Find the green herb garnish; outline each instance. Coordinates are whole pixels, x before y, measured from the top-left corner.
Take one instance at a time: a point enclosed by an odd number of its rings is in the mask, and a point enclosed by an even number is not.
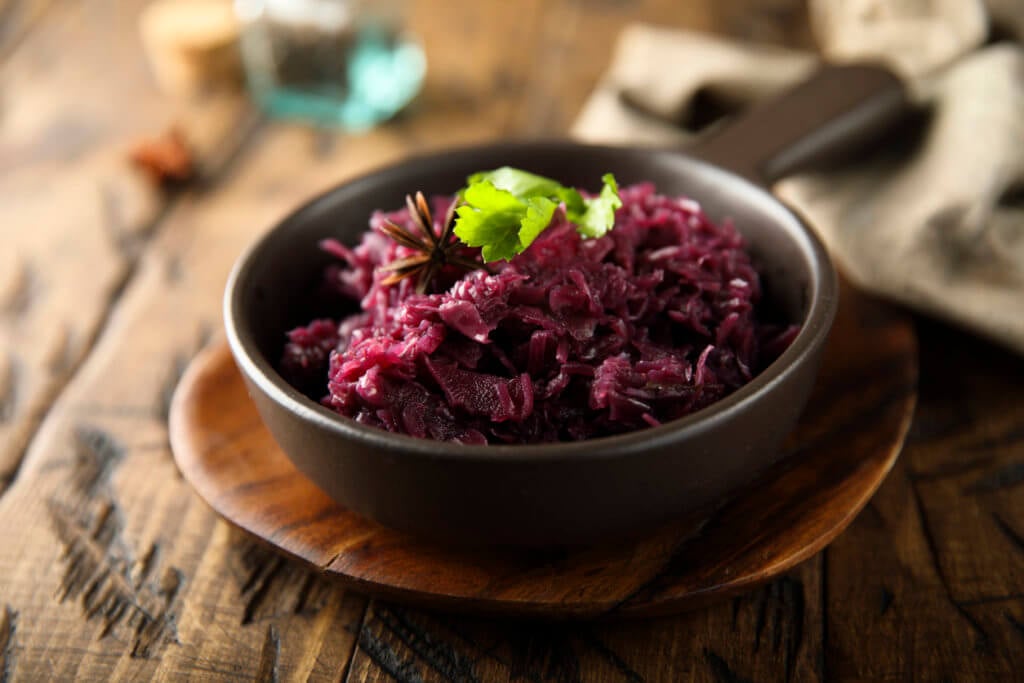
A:
[[[567,219],[574,224],[581,235],[592,238],[604,235],[613,225],[615,212],[622,204],[615,179],[610,172],[602,177],[604,185],[600,194],[592,199],[585,198],[576,190],[562,185],[554,180],[510,167],[503,167],[495,170],[477,173],[469,177],[467,186],[460,193],[463,204],[457,208],[454,233],[466,245],[482,248],[482,258],[486,262],[512,258],[525,250],[550,223],[558,204],[564,205]]]

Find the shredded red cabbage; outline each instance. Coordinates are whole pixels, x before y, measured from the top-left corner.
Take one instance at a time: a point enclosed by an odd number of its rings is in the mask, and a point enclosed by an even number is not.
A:
[[[417,295],[410,279],[385,287],[379,266],[412,253],[377,232],[384,218],[404,226],[411,222],[407,211],[375,214],[361,244],[351,249],[331,239],[321,245],[342,262],[326,271],[327,285],[341,295],[360,302],[362,311],[339,321],[321,319],[289,332],[280,368],[287,379],[298,386],[326,378],[324,405],[361,423],[413,436],[466,443],[533,443],[587,439],[645,428],[684,416],[717,401],[744,384],[785,349],[798,332],[797,326],[760,323],[756,314],[762,288],[741,236],[728,224],[714,225],[692,199],[658,196],[650,183],[621,189],[622,204],[614,228],[605,237],[584,240],[560,214],[523,254],[485,270],[443,273],[436,294]],[[433,199],[433,216],[444,216],[452,198]]]

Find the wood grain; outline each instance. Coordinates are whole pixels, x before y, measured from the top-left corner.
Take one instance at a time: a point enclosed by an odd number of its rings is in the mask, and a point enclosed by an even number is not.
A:
[[[716,600],[773,579],[814,554],[849,524],[884,479],[900,451],[916,399],[916,346],[909,319],[847,287],[808,412],[786,447],[791,454],[779,472],[775,470],[695,528],[695,520],[683,520],[633,543],[575,551],[557,550],[526,553],[493,549],[475,551],[441,547],[386,529],[338,506],[294,467],[262,424],[225,343],[212,347],[199,356],[180,384],[169,416],[175,460],[187,480],[214,509],[238,527],[358,590],[407,602],[453,610],[553,617],[667,614]],[[855,341],[869,324],[874,342],[867,349]]]
[[[955,680],[1011,680],[1024,664],[1019,625],[1024,617],[1024,550],[1018,533],[1024,526],[1024,501],[1016,473],[1024,459],[1024,404],[1021,400],[1024,359],[932,322],[919,323],[921,346],[921,401],[899,466],[858,521],[829,551],[828,660],[837,679],[875,680],[895,672],[922,680],[939,680],[952,674]],[[866,648],[873,653],[869,658],[854,655]]]
[[[38,23],[52,4],[52,0],[0,0],[0,63],[15,50],[21,41]]]
[[[136,271],[144,245],[160,227],[161,213],[173,199],[156,191],[127,162],[128,149],[141,137],[154,135],[179,118],[191,144],[212,179],[241,141],[250,107],[242,100],[228,96],[195,103],[170,103],[154,88],[136,37],[136,15],[142,0],[118,4],[69,1],[46,7],[44,24],[29,20],[44,11],[40,2],[7,3],[7,16],[21,26],[19,48],[1,63],[0,92],[4,95],[0,129],[0,193],[3,197],[4,254],[0,262],[0,369],[0,415],[0,492],[13,479],[27,452],[29,440],[59,392],[85,356],[108,319],[112,306]],[[77,45],[73,58],[59,58],[66,45]],[[115,79],[102,76],[114,65],[121,65]]]

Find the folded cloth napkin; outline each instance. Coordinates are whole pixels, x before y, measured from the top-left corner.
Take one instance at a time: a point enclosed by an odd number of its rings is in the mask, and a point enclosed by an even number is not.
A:
[[[1024,354],[1024,48],[1009,41],[977,49],[989,32],[984,5],[967,0],[935,0],[911,3],[904,0],[811,0],[812,24],[823,54],[833,61],[883,58],[908,81],[913,96],[931,113],[914,130],[906,131],[841,168],[802,174],[778,182],[774,191],[803,214],[817,230],[845,275],[861,288],[895,299],[923,312],[960,323]],[[705,126],[795,82],[813,70],[820,57],[805,52],[731,42],[697,34],[637,25],[623,30],[610,69],[581,112],[571,132],[576,137],[594,142],[666,145],[682,143]],[[1016,14],[1010,13],[1004,33],[1012,35]]]

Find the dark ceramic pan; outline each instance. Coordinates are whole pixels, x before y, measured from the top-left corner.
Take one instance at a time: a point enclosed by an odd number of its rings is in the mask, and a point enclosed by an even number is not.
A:
[[[821,352],[837,306],[837,277],[821,244],[799,219],[764,188],[772,179],[861,145],[903,112],[906,101],[898,80],[875,66],[828,67],[778,99],[757,109],[686,151],[591,146],[566,142],[535,142],[477,147],[415,158],[339,186],[306,204],[281,222],[242,256],[230,279],[224,304],[230,346],[264,422],[298,468],[341,504],[393,528],[450,541],[524,545],[578,544],[617,539],[717,503],[746,485],[778,459],[779,444],[796,422],[813,383]],[[623,184],[652,180],[661,193],[695,197],[714,220],[731,219],[747,239],[763,276],[768,297],[803,329],[790,348],[758,377],[726,399],[681,420],[640,432],[573,443],[523,446],[464,446],[410,438],[367,427],[336,415],[290,387],[274,370],[286,330],[310,314],[294,304],[310,289],[329,259],[315,246],[325,236],[355,243],[374,209],[399,207],[408,192],[450,193],[462,186],[468,173],[504,165],[520,167],[576,186],[590,187],[608,170]]]

